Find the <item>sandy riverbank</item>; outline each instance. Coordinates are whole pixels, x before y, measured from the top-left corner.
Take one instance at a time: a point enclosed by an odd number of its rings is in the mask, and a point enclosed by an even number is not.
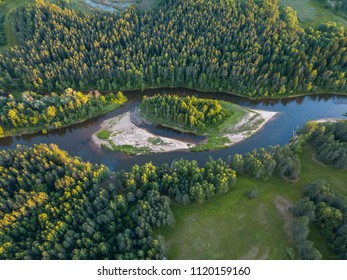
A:
[[[137,126],[131,122],[130,111],[111,119],[107,120],[102,123],[102,129],[108,130],[112,133],[109,140],[100,140],[95,133],[92,137],[93,142],[98,146],[105,145],[111,148],[109,141],[112,141],[115,145],[120,146],[125,145],[129,145],[140,148],[148,148],[154,153],[164,152],[168,152],[180,150],[188,150],[191,144],[186,142],[176,140],[164,137],[160,137],[147,131],[144,129]],[[161,142],[157,144],[152,144],[156,142]]]
[[[249,110],[246,114],[240,121],[240,122],[235,125],[230,127],[229,131],[224,135],[229,138],[231,145],[238,143],[244,140],[257,132],[261,129],[273,118],[278,114],[278,112],[258,110]]]
[[[127,145],[146,150],[142,153],[148,153],[148,151],[155,153],[170,152],[180,150],[188,150],[196,145],[187,142],[159,136],[149,132],[142,128],[134,124],[131,120],[131,113],[128,112],[111,119],[105,120],[102,124],[102,130],[108,130],[111,134],[108,140],[103,140],[98,138],[96,132],[91,138],[98,148],[103,145],[113,150],[112,145],[121,146]],[[222,136],[227,136],[231,142],[226,145],[229,146],[238,143],[249,137],[261,129],[267,123],[276,116],[277,112],[264,111],[260,110],[249,110],[240,121],[239,123],[230,127]]]
[[[313,122],[319,123],[334,122],[344,121],[347,119],[339,118],[323,118],[325,119],[314,120]]]

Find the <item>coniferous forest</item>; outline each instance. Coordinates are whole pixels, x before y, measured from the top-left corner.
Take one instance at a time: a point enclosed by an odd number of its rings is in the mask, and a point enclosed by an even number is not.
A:
[[[206,145],[207,128],[217,128],[235,113],[224,106],[228,102],[217,100],[218,92],[232,93],[246,97],[262,98],[321,93],[347,93],[347,31],[333,23],[323,23],[314,28],[301,26],[295,10],[280,5],[278,0],[161,0],[156,7],[146,10],[131,6],[121,13],[76,11],[61,0],[59,5],[41,0],[35,0],[34,4],[21,6],[7,14],[0,14],[0,138],[8,137],[10,144],[21,143],[21,134],[45,133],[114,111],[128,100],[122,91],[164,87],[197,89],[212,92],[216,99],[205,99],[193,96],[163,95],[145,96],[139,106],[139,111],[166,127],[183,128],[181,133],[199,131],[199,144]],[[1,144],[0,155],[0,259],[93,259],[131,260],[136,259],[167,259],[170,255],[168,244],[161,233],[172,230],[178,236],[177,219],[182,226],[185,218],[189,221],[189,230],[196,226],[202,235],[206,232],[216,240],[220,238],[241,243],[254,235],[257,243],[263,242],[262,230],[272,218],[278,232],[266,232],[276,243],[279,235],[286,238],[286,244],[280,244],[283,258],[320,259],[326,257],[347,259],[347,196],[344,171],[347,167],[347,122],[339,120],[310,122],[297,132],[293,126],[293,136],[288,144],[265,147],[249,142],[256,147],[243,152],[225,152],[220,160],[207,156],[201,161],[178,158],[158,164],[141,160],[126,171],[93,162],[93,157],[88,155],[86,161],[67,153],[54,144],[30,142],[31,147],[20,145],[13,149]],[[249,134],[253,126],[266,130],[266,124],[282,112],[262,111],[262,103],[259,111],[250,117],[251,110],[242,111],[242,116],[229,127],[239,132],[240,142],[246,139],[240,127],[249,125]],[[215,228],[205,226],[200,216],[211,224],[217,221],[219,229],[230,226],[244,230],[258,218],[262,225],[249,234],[224,232],[219,236],[214,235]],[[118,112],[109,120],[127,123],[123,115],[127,115],[134,131],[136,116],[137,97],[132,97],[126,112]],[[17,45],[7,49],[7,29],[1,27],[12,26]],[[107,130],[98,122],[102,129],[99,139],[107,140],[119,132]],[[346,1],[328,1],[331,9],[346,10]],[[223,219],[210,212],[207,217],[202,211],[210,207],[215,202],[213,211],[223,210]],[[262,206],[249,216],[243,205]],[[264,126],[255,126],[254,119],[262,113],[265,117],[260,120]],[[200,246],[209,250],[202,237],[193,241]],[[252,100],[242,97],[242,105],[252,108]],[[150,137],[155,146],[166,142],[158,137]],[[327,181],[315,180],[324,174],[317,169],[327,171]],[[91,138],[89,130],[79,144],[88,142]],[[229,194],[235,205],[228,205],[224,199]],[[277,189],[287,196],[288,201],[276,193]],[[128,160],[130,156],[121,155],[117,160]],[[184,242],[186,235],[181,235],[178,240]],[[185,250],[194,248],[191,241]],[[134,133],[136,141],[143,135]],[[194,216],[183,215],[194,210]],[[108,152],[100,149],[99,154],[104,155]],[[207,252],[204,257],[216,256]],[[187,140],[187,154],[191,144]],[[237,219],[231,218],[235,210]]]
[[[31,149],[20,145],[16,150],[0,151],[0,170],[2,175],[0,179],[0,259],[163,259],[166,255],[163,240],[152,235],[154,227],[173,225],[174,220],[170,208],[170,198],[180,204],[203,201],[230,190],[236,179],[236,173],[227,166],[225,162],[211,160],[201,169],[195,161],[178,161],[158,167],[150,163],[140,166],[135,165],[130,172],[119,171],[111,174],[105,166],[94,165],[70,156],[55,145],[40,144]]]
[[[204,99],[199,99],[194,96],[190,97],[182,97],[166,95],[163,96],[158,95],[149,98],[145,96],[140,107],[143,114],[150,116],[158,121],[170,122],[176,125],[203,129],[210,126],[216,126],[228,117],[230,113],[222,107],[218,100]]]
[[[92,13],[81,13],[40,0],[36,0],[36,5],[25,6],[12,13],[12,23],[20,45],[0,54],[0,86],[3,92],[15,90],[33,90],[38,92],[53,91],[62,91],[69,87],[84,91],[92,86],[102,90],[143,89],[147,87],[182,86],[207,90],[219,90],[232,92],[248,96],[268,96],[326,91],[346,92],[347,45],[346,30],[324,23],[316,29],[311,28],[303,29],[299,26],[296,12],[289,7],[279,8],[278,0],[261,1],[249,0],[245,1],[223,0],[213,1],[205,0],[193,1],[189,0],[163,1],[158,8],[140,12],[133,6],[120,15],[100,12]]]

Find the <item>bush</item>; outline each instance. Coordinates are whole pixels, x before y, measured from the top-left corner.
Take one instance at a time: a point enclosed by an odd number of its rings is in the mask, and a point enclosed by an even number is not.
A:
[[[98,138],[103,140],[107,140],[110,138],[111,134],[113,133],[107,130],[102,130],[98,132],[97,135]]]

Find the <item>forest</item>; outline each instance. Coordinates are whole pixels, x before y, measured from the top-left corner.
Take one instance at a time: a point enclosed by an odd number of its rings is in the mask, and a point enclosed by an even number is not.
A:
[[[20,98],[16,98],[12,95],[5,97],[0,97],[0,137],[25,133],[31,133],[41,131],[45,133],[49,130],[56,129],[67,126],[105,113],[113,110],[117,108],[122,104],[128,100],[121,91],[116,94],[110,93],[106,95],[102,95],[97,91],[93,91],[87,94],[75,91],[69,88],[60,95],[53,93],[49,95],[40,95],[33,92],[23,92]]]
[[[82,162],[78,158],[70,156],[55,145],[40,144],[32,148],[21,146],[14,150],[0,151],[0,171],[3,175],[0,179],[0,259],[163,259],[165,255],[165,247],[162,238],[153,236],[153,228],[171,225],[175,221],[170,209],[170,198],[180,204],[203,201],[216,195],[228,192],[232,187],[236,179],[236,173],[222,161],[210,159],[201,169],[195,161],[177,160],[170,165],[165,164],[158,167],[148,163],[143,166],[135,165],[130,172],[118,171],[111,173],[105,166]]]
[[[217,100],[197,98],[195,96],[179,97],[176,95],[157,95],[149,98],[145,96],[140,106],[141,113],[158,123],[172,123],[176,126],[188,127],[192,129],[197,128],[202,131],[208,127],[215,126],[223,122],[226,118],[230,116],[231,112],[224,109],[221,104]]]
[[[332,165],[336,168],[343,169],[347,167],[347,122],[343,121],[342,122],[324,123],[309,122],[302,130],[300,133],[300,137],[302,137],[315,148],[316,155],[317,159],[325,164]]]
[[[301,167],[299,156],[302,143],[298,141],[290,143],[282,147],[276,146],[266,148],[255,149],[251,152],[244,154],[246,155],[237,154],[232,158],[231,163],[232,168],[238,173],[247,175],[255,179],[263,180],[267,180],[276,174],[293,181],[297,180],[300,177]]]
[[[78,12],[40,0],[36,0],[36,4],[23,7],[12,13],[11,20],[19,45],[0,54],[0,87],[4,94],[16,90],[31,90],[36,92],[55,91],[64,91],[67,87],[83,90],[93,87],[102,90],[114,90],[144,89],[148,87],[176,87],[181,86],[206,90],[225,91],[253,97],[272,96],[326,91],[345,92],[347,85],[345,76],[347,63],[346,45],[347,41],[346,31],[331,24],[322,24],[315,29],[311,28],[303,29],[299,26],[296,13],[293,9],[280,7],[277,0],[261,1],[207,0],[191,1],[193,0],[164,1],[156,8],[141,12],[132,6],[120,15],[98,12],[91,14]]]

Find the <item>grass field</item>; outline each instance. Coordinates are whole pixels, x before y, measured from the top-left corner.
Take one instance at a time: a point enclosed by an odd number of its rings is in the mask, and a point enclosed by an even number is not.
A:
[[[286,210],[288,206],[302,198],[302,190],[304,186],[318,179],[325,179],[337,190],[347,195],[347,170],[337,170],[324,166],[312,159],[312,150],[306,147],[302,156],[302,174],[300,180],[294,184],[276,176],[267,182],[262,182],[239,176],[234,190],[227,194],[202,204],[184,207],[180,206],[172,206],[176,221],[173,228],[162,228],[155,233],[165,236],[167,245],[169,259],[284,259],[297,258],[295,247],[291,240],[290,232],[292,217]],[[310,236],[325,259],[334,259],[334,256],[328,248],[325,242],[316,229],[312,228]],[[246,193],[253,187],[257,187],[259,193],[257,199],[252,200],[246,197]]]
[[[343,26],[347,28],[347,18],[341,16],[326,8],[323,3],[316,0],[280,0],[280,3],[285,6],[289,6],[297,11],[299,20],[303,27],[309,26],[314,27],[322,23],[332,22],[336,22],[338,26]]]

